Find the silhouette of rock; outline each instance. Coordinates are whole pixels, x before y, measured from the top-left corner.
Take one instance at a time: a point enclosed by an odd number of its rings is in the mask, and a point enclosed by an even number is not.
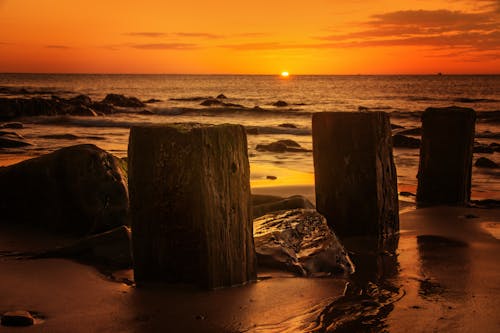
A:
[[[279,127],[288,128],[297,128],[297,126],[291,123],[283,123],[278,125]]]
[[[220,99],[227,99],[227,98],[224,94],[220,94],[215,98]]]
[[[71,98],[67,100],[66,101],[72,104],[83,105],[87,106],[91,106],[92,105],[92,101],[90,97],[86,95],[82,94],[75,97]]]
[[[128,223],[128,194],[126,182],[126,175],[122,168],[121,160],[93,145],[86,144],[67,147],[46,155],[9,166],[0,169],[0,209],[4,222],[23,223],[59,232],[66,232],[76,234],[87,234],[101,232]]]
[[[143,107],[146,105],[145,104],[135,97],[127,97],[123,95],[119,94],[109,94],[101,101],[104,103],[110,104],[115,106],[124,107]]]
[[[149,104],[161,102],[163,101],[158,99],[152,98],[150,99],[149,99],[143,102],[144,103]]]
[[[0,131],[0,148],[17,148],[21,147],[30,146],[31,144],[25,141],[23,136],[20,135],[14,132]]]
[[[20,129],[24,128],[24,125],[22,123],[18,122],[9,122],[11,123],[7,123],[0,125],[1,130],[2,129]]]
[[[200,105],[205,106],[223,105],[224,104],[223,102],[216,99],[210,98],[212,99],[207,99],[200,103]]]
[[[27,311],[23,310],[18,310],[14,311],[9,311],[4,313],[1,317],[1,324],[4,326],[14,326],[12,327],[30,326],[34,324],[34,319],[32,315]]]
[[[278,140],[278,141],[268,144],[260,144],[255,147],[259,151],[265,151],[282,153],[285,152],[310,152],[312,151],[301,147],[298,143],[292,140]]]
[[[279,100],[271,105],[274,105],[272,106],[281,107],[285,107],[289,105],[287,102],[280,100]]]
[[[474,153],[493,154],[495,151],[493,147],[492,146],[484,145],[486,144],[475,143],[473,149],[473,153]]]
[[[416,138],[409,137],[399,134],[397,134],[393,136],[393,145],[394,147],[405,148],[419,148],[421,143],[421,140]]]
[[[477,167],[482,168],[488,168],[495,169],[499,167],[499,165],[495,162],[485,157],[481,157],[477,159],[474,165]]]

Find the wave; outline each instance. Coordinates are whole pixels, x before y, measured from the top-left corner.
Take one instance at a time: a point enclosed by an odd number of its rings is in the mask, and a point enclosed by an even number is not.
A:
[[[0,86],[0,94],[5,95],[47,95],[70,94],[75,94],[75,92],[66,90],[59,89],[51,87],[28,87],[6,86]]]

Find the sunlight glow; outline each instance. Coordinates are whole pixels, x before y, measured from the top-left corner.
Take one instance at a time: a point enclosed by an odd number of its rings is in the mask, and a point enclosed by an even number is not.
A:
[[[285,78],[289,76],[289,72],[285,71],[281,73],[281,77],[284,77]]]

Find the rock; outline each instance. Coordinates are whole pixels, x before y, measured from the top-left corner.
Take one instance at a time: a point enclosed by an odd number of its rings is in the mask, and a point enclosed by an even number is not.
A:
[[[255,256],[252,232],[248,153],[246,135],[242,125],[204,125],[191,123],[132,127],[128,152],[130,203],[131,210],[135,282],[142,283],[153,281],[195,283],[204,287],[213,288],[243,284],[256,278]]]
[[[72,107],[69,113],[70,114],[76,116],[89,116],[94,117],[98,116],[96,112],[87,106],[83,105],[77,105],[73,107]]]
[[[51,250],[45,251],[32,256],[33,259],[44,258],[69,258],[92,264],[108,269],[123,269],[132,267],[131,244],[131,240],[130,229],[125,226],[120,226],[111,230],[84,238],[70,245]]]
[[[143,102],[143,103],[148,104],[156,103],[161,102],[163,101],[158,99],[152,98],[150,99],[149,99]]]
[[[255,247],[259,267],[267,267],[286,270],[304,276],[328,275],[342,273],[350,274],[354,272],[354,266],[344,248],[335,235],[328,226],[324,217],[312,209],[293,209],[295,210],[282,211],[272,214],[265,215],[254,220],[254,233]]]
[[[108,94],[102,101],[102,103],[105,103],[121,107],[143,107],[146,105],[145,104],[135,97],[127,97],[123,95],[119,94]]]
[[[216,99],[210,98],[212,99],[207,99],[200,103],[200,105],[205,106],[223,105],[224,103]]]
[[[272,106],[281,107],[285,107],[289,105],[287,102],[280,100],[279,100],[271,105],[274,105]]]
[[[227,98],[224,94],[220,94],[215,98],[220,99],[227,99]]]
[[[82,94],[79,95],[74,97],[67,100],[69,103],[73,104],[86,106],[88,107],[92,105],[92,101],[90,97],[86,95]]]
[[[128,224],[128,195],[126,183],[126,175],[121,166],[122,162],[117,158],[93,145],[86,144],[67,147],[46,155],[28,160],[0,169],[0,208],[3,222],[23,223],[58,232],[64,232],[76,234],[87,234],[105,231],[121,225]]]
[[[0,98],[0,120],[10,120],[18,117],[27,116],[56,115],[62,112],[63,103],[57,100],[38,98]]]
[[[391,123],[390,125],[392,130],[397,129],[404,129],[405,127],[400,125]]]
[[[138,114],[145,115],[154,115],[154,112],[147,110],[143,110],[139,112],[138,113]]]
[[[7,123],[0,125],[0,128],[5,129],[20,129],[24,128],[24,125],[22,123],[18,122],[9,122],[11,123]]]
[[[265,177],[267,178],[266,179],[272,180],[276,180],[278,178],[275,176],[269,175]]]
[[[495,152],[500,152],[500,144],[496,143],[490,143],[489,147]]]
[[[482,168],[490,168],[494,169],[499,167],[499,165],[495,162],[485,157],[481,157],[477,159],[474,165],[477,167]]]
[[[20,327],[23,326],[30,326],[34,324],[34,319],[32,315],[27,311],[21,310],[18,310],[14,311],[9,311],[4,313],[1,317],[1,325],[6,326]]]
[[[253,195],[253,217],[256,218],[272,212],[302,208],[303,209],[313,209],[314,205],[306,198],[302,196],[298,195],[293,196],[286,198],[277,197],[259,196]],[[266,199],[259,203],[255,200],[260,197],[261,199],[267,197]]]
[[[113,105],[101,102],[93,102],[91,106],[92,109],[105,114],[111,114],[115,112],[116,111]]]
[[[279,127],[288,128],[297,128],[297,126],[293,124],[289,123],[283,123],[278,125]]]
[[[483,144],[478,143],[474,143],[473,152],[473,153],[492,154],[495,152],[494,148],[491,146],[490,146]]]
[[[399,134],[397,134],[393,136],[393,145],[394,147],[403,148],[419,148],[421,143],[421,140],[416,138],[409,137]]]
[[[422,131],[421,127],[416,127],[418,128],[405,129],[401,131],[398,131],[398,134],[405,135],[413,135],[420,136],[422,132]]]
[[[398,194],[401,196],[410,197],[414,197],[417,195],[415,194],[410,192],[404,191],[403,191]]]
[[[32,145],[31,144],[25,141],[23,136],[20,135],[14,132],[0,131],[0,148],[17,148],[24,147]]]
[[[278,141],[268,144],[260,144],[255,147],[259,151],[265,151],[282,153],[285,152],[310,152],[312,151],[301,147],[298,143],[292,140],[278,140]]]
[[[473,150],[476,115],[474,109],[455,107],[443,108],[427,108],[422,116],[422,140],[418,175],[417,202],[423,204],[451,204],[460,205],[465,204],[470,200]]]
[[[360,236],[372,236],[376,238],[388,238],[399,231],[399,213],[396,170],[393,157],[391,130],[388,115],[383,112],[314,112],[312,121],[316,199],[316,206],[319,212],[325,216],[329,225],[339,237]]]

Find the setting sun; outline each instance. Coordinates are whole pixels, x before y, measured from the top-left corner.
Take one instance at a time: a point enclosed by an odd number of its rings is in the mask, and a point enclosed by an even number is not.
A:
[[[281,73],[281,77],[288,77],[289,76],[289,72],[284,71],[284,72]]]

